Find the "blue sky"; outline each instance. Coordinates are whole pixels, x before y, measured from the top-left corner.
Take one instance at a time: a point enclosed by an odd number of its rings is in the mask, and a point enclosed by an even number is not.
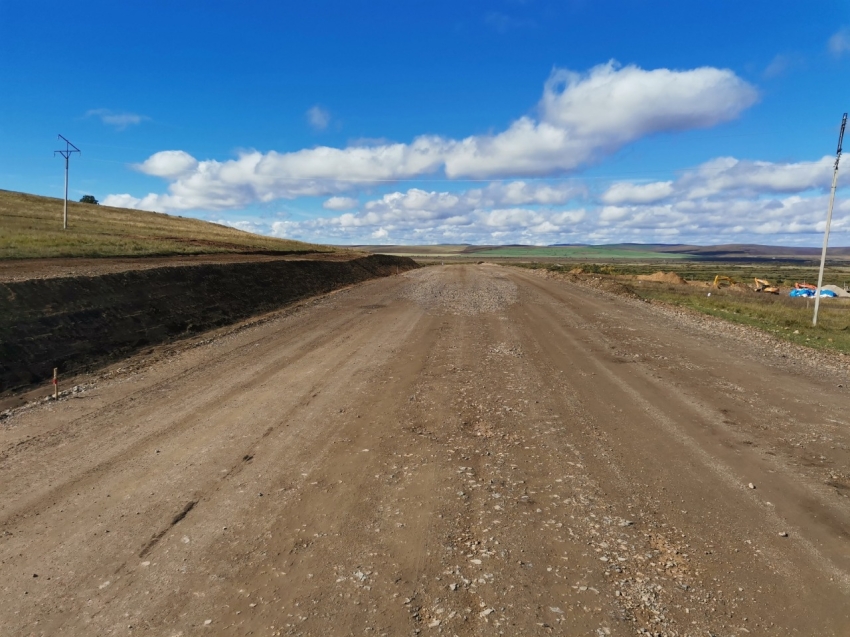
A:
[[[63,160],[52,155],[60,132],[84,151],[71,162],[71,197],[93,194],[102,202],[203,218],[262,233],[330,243],[610,243],[614,242],[820,244],[840,115],[850,107],[850,3],[829,1],[643,2],[500,0],[489,2],[241,2],[81,1],[0,1],[0,188],[61,197]],[[836,207],[834,246],[850,241],[850,166],[844,166]]]

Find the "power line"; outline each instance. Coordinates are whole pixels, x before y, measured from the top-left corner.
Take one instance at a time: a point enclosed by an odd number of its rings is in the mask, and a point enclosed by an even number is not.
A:
[[[63,220],[63,229],[67,229],[68,225],[67,212],[68,194],[69,159],[71,154],[75,152],[81,154],[81,151],[73,144],[59,133],[58,138],[66,142],[66,148],[62,150],[58,150],[54,151],[54,156],[58,153],[64,157],[65,161],[65,178],[64,197]]]

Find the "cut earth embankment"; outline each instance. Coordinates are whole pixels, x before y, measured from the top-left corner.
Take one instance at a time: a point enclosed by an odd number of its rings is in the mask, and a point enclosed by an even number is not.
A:
[[[68,277],[0,283],[0,392],[18,389],[49,379],[55,366],[62,373],[74,373],[100,366],[148,347],[168,342],[274,310],[301,299],[371,279],[409,270],[419,266],[407,257],[372,255],[348,260],[291,260],[203,265],[134,270],[89,277]]]

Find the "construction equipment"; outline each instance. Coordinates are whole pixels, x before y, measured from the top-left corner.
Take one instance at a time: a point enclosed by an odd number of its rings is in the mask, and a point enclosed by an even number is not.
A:
[[[712,287],[716,288],[720,288],[720,282],[726,282],[729,286],[733,285],[737,282],[730,277],[721,275],[716,275]]]
[[[770,284],[768,280],[758,278],[754,278],[755,284],[755,292],[761,292],[775,294],[779,294],[779,288]]]

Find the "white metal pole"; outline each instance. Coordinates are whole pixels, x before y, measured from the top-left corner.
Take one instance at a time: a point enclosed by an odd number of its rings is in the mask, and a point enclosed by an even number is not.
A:
[[[815,303],[812,324],[814,328],[817,324],[818,312],[823,279],[824,268],[832,215],[838,175],[839,166],[842,150],[843,138],[847,121],[848,114],[844,113],[842,120],[840,129],[834,166],[834,172],[828,209],[828,213],[825,228],[824,239],[815,298]]]
[[[816,327],[818,314],[820,297],[823,280],[824,268],[832,215],[838,175],[838,162],[836,162],[832,184],[824,237],[815,300],[815,302],[812,325]]]
[[[63,220],[63,229],[67,229],[67,215],[68,193],[68,181],[69,159],[68,154],[65,157],[65,180],[64,197]]]

